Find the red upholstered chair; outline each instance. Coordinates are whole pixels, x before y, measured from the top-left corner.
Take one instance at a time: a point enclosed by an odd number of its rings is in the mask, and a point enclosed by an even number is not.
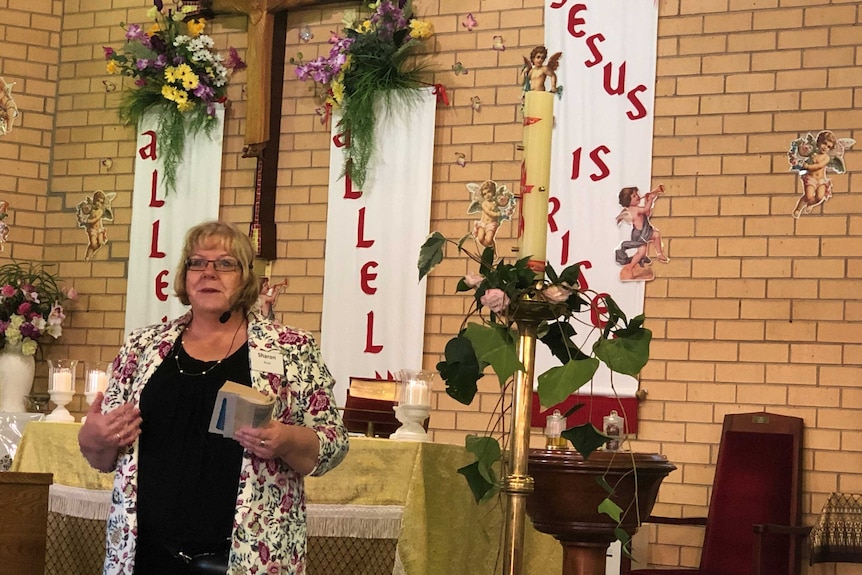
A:
[[[803,422],[800,418],[758,412],[725,415],[708,514],[707,518],[675,518],[649,517],[647,523],[705,526],[704,541],[699,569],[647,569],[632,571],[632,575],[791,575],[799,572],[799,553],[802,538],[808,534],[809,528],[799,526],[801,490],[800,479]],[[625,574],[630,565],[623,565]]]

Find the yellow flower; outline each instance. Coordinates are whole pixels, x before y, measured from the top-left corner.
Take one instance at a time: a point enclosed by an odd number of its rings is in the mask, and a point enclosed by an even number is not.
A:
[[[185,100],[187,101],[177,102],[177,107],[180,112],[185,112],[194,108],[195,104],[191,101]]]
[[[167,82],[172,83],[178,80],[181,74],[177,67],[169,66],[165,68],[164,76]]]
[[[161,29],[158,23],[153,23],[147,33],[147,35],[151,37],[157,34]]]
[[[199,84],[199,77],[192,72],[188,73],[183,75],[182,80],[183,87],[187,90],[192,90],[196,88]]]
[[[34,355],[37,349],[37,342],[29,338],[24,338],[22,344],[21,351],[23,355]]]
[[[372,31],[372,24],[370,20],[364,20],[357,31],[362,34],[366,34]]]
[[[337,80],[333,80],[330,87],[332,94],[332,98],[337,106],[341,106],[344,96],[344,88],[343,83]]]
[[[163,85],[161,89],[161,93],[164,98],[171,101],[176,101],[176,94],[177,90],[172,87],[167,85]]]
[[[433,26],[431,22],[414,19],[409,22],[410,28],[410,36],[419,39],[429,38],[433,33]]]
[[[179,104],[183,104],[189,102],[188,93],[182,90],[174,89],[174,96],[173,100]]]
[[[106,65],[106,69],[109,74],[118,74],[120,73],[120,69],[115,60],[109,60]]]
[[[206,20],[202,18],[196,20],[192,20],[187,23],[188,34],[193,38],[199,36],[204,31]]]
[[[348,54],[343,65],[341,69],[341,77],[343,80],[343,73],[351,69],[352,63],[353,57],[352,59],[352,54]]]

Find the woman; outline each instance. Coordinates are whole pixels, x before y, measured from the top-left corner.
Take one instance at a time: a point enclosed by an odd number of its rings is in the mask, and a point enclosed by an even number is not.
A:
[[[338,465],[348,450],[347,433],[332,397],[333,381],[310,334],[274,324],[252,309],[259,293],[259,281],[251,267],[253,252],[249,239],[230,224],[209,221],[188,231],[174,286],[177,296],[192,309],[176,320],[135,330],[129,335],[114,363],[110,382],[104,398],[98,395],[79,434],[80,449],[92,466],[103,471],[117,470],[108,525],[104,574],[141,575],[194,573],[187,564],[195,556],[224,552],[230,543],[228,574],[303,574],[306,538],[303,475],[319,475]],[[246,385],[277,399],[273,421],[263,427],[240,429],[232,440],[207,432],[217,392],[226,379]]]

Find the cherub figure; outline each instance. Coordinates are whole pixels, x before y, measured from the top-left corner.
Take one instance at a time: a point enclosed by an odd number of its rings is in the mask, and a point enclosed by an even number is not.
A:
[[[515,200],[514,196],[505,185],[499,186],[493,180],[487,180],[480,185],[468,182],[467,187],[471,194],[471,203],[467,212],[469,214],[480,213],[480,219],[474,222],[472,234],[479,245],[486,247],[494,247],[495,237],[501,222],[511,220],[514,210]]]
[[[18,108],[12,97],[12,89],[14,83],[7,83],[3,77],[0,77],[0,136],[5,135],[11,132],[14,120],[19,114]]]
[[[855,144],[855,140],[848,138],[838,139],[831,130],[823,130],[814,138],[810,133],[791,142],[788,158],[792,171],[797,171],[803,183],[803,192],[791,214],[795,218],[810,213],[815,207],[824,203],[830,199],[832,194],[832,182],[826,177],[828,172],[843,174],[846,170],[843,159],[844,151]]]
[[[76,205],[76,218],[78,226],[86,231],[88,239],[88,243],[85,257],[85,261],[90,261],[95,253],[107,244],[107,235],[104,222],[113,222],[113,215],[111,203],[116,196],[115,192],[105,192],[101,190],[96,190],[91,197],[87,197]]]
[[[276,284],[271,285],[268,276],[262,279],[258,300],[258,305],[260,313],[265,317],[271,320],[274,319],[274,307],[281,292],[288,284],[287,278]]]
[[[7,201],[0,201],[0,252],[3,252],[5,248],[5,243],[7,242],[10,229],[8,225],[5,221],[8,216],[8,207],[9,205]]]
[[[558,52],[552,55],[545,65],[545,60],[548,56],[548,51],[545,46],[541,45],[535,47],[531,52],[529,59],[524,58],[524,65],[519,73],[524,92],[531,91],[546,91],[546,80],[551,79],[550,92],[561,94],[562,86],[558,87],[556,73],[562,53]]]
[[[652,262],[648,252],[651,245],[659,262],[669,263],[669,258],[665,255],[659,230],[652,225],[649,219],[656,200],[664,191],[664,185],[658,187],[641,198],[636,187],[627,187],[622,189],[619,194],[619,202],[623,210],[615,217],[618,227],[623,221],[632,225],[630,240],[622,242],[616,251],[616,262],[623,266],[620,272],[620,281],[649,281],[655,278],[654,270],[644,267]],[[632,249],[636,251],[632,254],[627,253]]]

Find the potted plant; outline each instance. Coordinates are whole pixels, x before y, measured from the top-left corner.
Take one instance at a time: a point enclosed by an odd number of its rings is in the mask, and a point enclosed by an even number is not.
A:
[[[528,267],[528,257],[511,263],[497,256],[493,245],[479,253],[468,250],[470,234],[455,242],[434,231],[421,248],[418,265],[420,280],[444,259],[444,247],[449,244],[478,264],[478,273],[468,274],[458,282],[457,292],[472,292],[473,302],[459,332],[445,345],[444,358],[437,366],[449,396],[463,404],[470,405],[477,391],[477,383],[487,366],[492,368],[503,390],[515,374],[525,370],[517,351],[518,332],[514,327],[526,318],[535,326],[537,339],[547,346],[561,364],[538,375],[538,395],[542,406],[555,406],[590,381],[602,362],[613,372],[636,376],[648,361],[651,333],[644,325],[644,315],[628,319],[609,294],[598,294],[582,287],[579,265],[570,266],[558,273],[549,264],[542,275]],[[588,511],[606,514],[612,524],[601,536],[614,535],[626,544],[629,538],[622,528],[635,529],[642,513],[652,507],[661,479],[674,467],[665,460],[647,506],[637,502],[621,501],[614,497],[616,484],[625,477],[631,478],[636,462],[633,455],[626,471],[610,470],[626,458],[621,457],[615,462],[603,457],[605,473],[598,473],[598,482],[608,496]],[[466,448],[477,457],[475,462],[459,470],[465,477],[478,503],[496,495],[501,483],[494,468],[503,454],[498,441],[492,437],[468,436]],[[609,438],[588,422],[562,432],[584,461]],[[574,340],[587,341],[590,334],[593,342],[589,349]],[[583,312],[592,312],[590,322],[580,319]]]
[[[62,304],[69,299],[77,298],[74,288],[67,289],[60,286],[58,279],[41,264],[13,262],[0,266],[0,411],[25,412],[24,399],[32,387],[35,365],[34,356],[44,336],[48,335],[56,340],[62,333],[62,324],[65,316]]]

